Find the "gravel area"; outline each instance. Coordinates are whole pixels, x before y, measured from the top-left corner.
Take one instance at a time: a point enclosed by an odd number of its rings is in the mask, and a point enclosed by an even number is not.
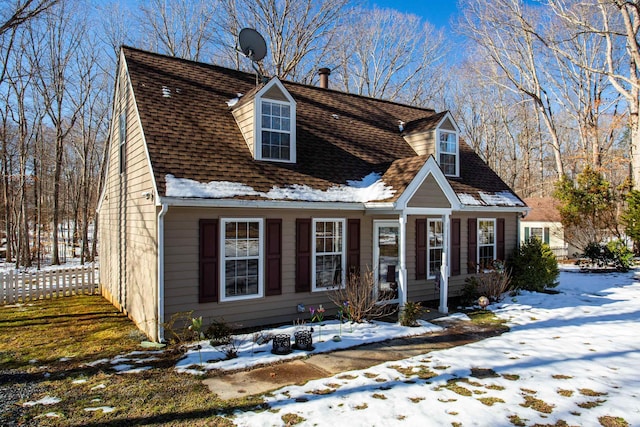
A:
[[[23,426],[37,425],[36,420],[29,423],[25,423],[20,421],[23,411],[22,406],[18,402],[31,399],[35,395],[42,392],[42,388],[38,385],[38,379],[43,377],[41,374],[36,376],[26,373],[14,370],[0,370],[0,425],[4,427]]]

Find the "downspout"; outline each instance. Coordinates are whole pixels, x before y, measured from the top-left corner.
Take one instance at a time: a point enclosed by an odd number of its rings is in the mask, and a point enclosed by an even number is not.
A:
[[[450,214],[445,214],[442,219],[443,221],[443,232],[444,242],[443,242],[445,250],[443,251],[440,269],[440,303],[438,311],[444,314],[448,314],[448,290],[449,268],[450,242],[449,228]]]
[[[400,240],[401,244],[399,246],[400,254],[400,270],[399,274],[400,288],[400,295],[399,308],[402,309],[406,305],[407,299],[407,277],[406,254],[406,233],[407,215],[403,212],[399,219],[400,227]]]
[[[158,342],[164,342],[164,330],[163,326],[164,320],[164,217],[168,210],[169,206],[164,202],[158,216],[158,230],[157,234],[158,238],[158,318],[157,322],[158,332]]]

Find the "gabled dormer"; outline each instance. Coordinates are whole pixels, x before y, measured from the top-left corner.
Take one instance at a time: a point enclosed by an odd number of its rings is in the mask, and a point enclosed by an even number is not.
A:
[[[460,131],[450,112],[444,112],[432,116],[416,120],[406,123],[402,133],[404,138],[418,155],[433,155],[438,163],[445,176],[452,177],[459,177],[460,171],[459,137]]]
[[[296,163],[296,102],[277,77],[275,77],[254,92],[246,94],[232,111],[235,118],[254,159],[259,160],[292,163]]]

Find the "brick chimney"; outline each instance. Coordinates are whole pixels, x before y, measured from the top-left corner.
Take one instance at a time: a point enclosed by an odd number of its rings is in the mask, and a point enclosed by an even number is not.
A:
[[[331,72],[332,71],[328,68],[323,68],[325,67],[318,69],[318,73],[320,77],[320,87],[323,88],[327,89],[329,84],[329,76]]]

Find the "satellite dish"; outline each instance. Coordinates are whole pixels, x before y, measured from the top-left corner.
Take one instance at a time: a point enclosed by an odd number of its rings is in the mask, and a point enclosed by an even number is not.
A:
[[[257,62],[261,60],[266,56],[267,50],[266,42],[260,33],[258,33],[255,29],[249,28],[243,28],[238,35],[238,41],[239,49],[237,48],[240,51],[253,62]]]

